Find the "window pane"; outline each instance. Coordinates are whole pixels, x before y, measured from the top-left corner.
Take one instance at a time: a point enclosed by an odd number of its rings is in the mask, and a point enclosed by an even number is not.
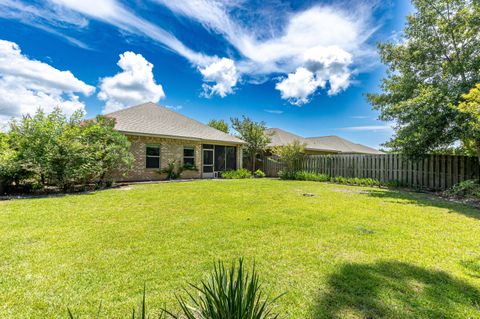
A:
[[[158,157],[151,157],[147,156],[146,161],[146,168],[159,168],[160,166],[160,158]]]
[[[213,172],[213,166],[205,166],[204,165],[203,170],[205,173],[209,173]]]
[[[203,149],[212,149],[215,147],[213,145],[209,144],[203,144]]]
[[[146,152],[147,156],[159,156],[160,154],[160,147],[158,146],[147,146],[146,148]]]
[[[229,170],[234,170],[237,168],[236,165],[236,147],[227,147],[226,150],[227,154],[226,155],[227,162],[226,165],[226,169]]]
[[[195,161],[193,157],[186,157],[188,158],[184,158],[184,164],[188,164],[193,166],[195,165]]]
[[[195,148],[184,148],[184,156],[193,157],[195,152],[194,149]]]
[[[215,171],[224,171],[226,167],[225,166],[225,146],[215,146]]]

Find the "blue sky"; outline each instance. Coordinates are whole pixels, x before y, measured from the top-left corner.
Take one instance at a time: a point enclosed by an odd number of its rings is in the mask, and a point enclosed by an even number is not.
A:
[[[193,0],[185,1],[151,0],[122,1],[118,0],[61,0],[38,1],[5,0],[0,3],[0,124],[10,118],[33,111],[39,106],[48,111],[57,104],[68,113],[83,107],[88,117],[151,100],[203,122],[213,118],[227,119],[243,115],[266,122],[271,127],[279,127],[303,136],[338,135],[356,142],[376,147],[387,140],[392,133],[389,125],[377,120],[378,113],[371,110],[363,94],[376,91],[385,70],[379,61],[375,48],[376,41],[397,40],[411,7],[407,1],[299,1]]]

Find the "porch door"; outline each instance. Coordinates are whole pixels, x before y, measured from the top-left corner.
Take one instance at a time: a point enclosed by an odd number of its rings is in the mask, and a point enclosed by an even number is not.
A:
[[[202,177],[205,178],[214,178],[214,149],[213,145],[203,145],[203,158]]]

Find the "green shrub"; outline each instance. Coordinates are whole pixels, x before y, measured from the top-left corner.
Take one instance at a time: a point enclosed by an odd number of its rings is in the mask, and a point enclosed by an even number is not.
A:
[[[225,179],[241,179],[252,178],[252,173],[248,170],[243,168],[241,169],[226,171],[221,173],[221,177]]]
[[[254,176],[257,178],[262,178],[266,177],[266,175],[262,170],[258,169],[254,172]]]
[[[9,133],[0,135],[0,174],[4,184],[8,186],[14,186],[18,190],[23,190],[30,185],[54,186],[65,191],[71,190],[80,185],[95,184],[102,186],[108,184],[117,173],[125,172],[132,167],[134,159],[129,149],[130,143],[125,135],[115,129],[115,119],[99,116],[91,120],[83,120],[84,113],[78,111],[69,117],[64,114],[60,108],[56,108],[48,115],[39,109],[34,115],[11,121]]]
[[[294,176],[295,180],[312,181],[324,182],[329,181],[329,177],[328,175],[311,172],[305,171],[297,171]]]
[[[330,180],[330,177],[328,175],[324,174],[317,173],[305,171],[290,171],[284,170],[286,171],[279,171],[278,175],[280,179],[288,180],[292,180],[311,181],[325,182]]]
[[[179,161],[172,161],[168,163],[166,168],[160,170],[159,173],[162,174],[166,174],[166,178],[169,180],[174,180],[180,178],[184,170],[184,166],[181,165]]]
[[[444,193],[447,195],[452,196],[467,197],[480,198],[480,185],[479,181],[473,180],[467,180],[459,183],[455,185]]]
[[[335,177],[330,178],[330,181],[334,183],[349,185],[362,186],[381,186],[381,182],[379,180],[371,178],[350,178],[339,176]]]
[[[381,186],[381,182],[379,180],[370,178],[349,178],[340,176],[334,177],[330,177],[329,175],[311,172],[305,171],[289,171],[285,170],[278,173],[279,179],[290,180],[312,181],[325,182],[330,182],[340,184],[362,186]]]
[[[284,170],[282,170],[278,172],[278,177],[283,180],[295,180],[295,176],[296,172],[294,171]]]

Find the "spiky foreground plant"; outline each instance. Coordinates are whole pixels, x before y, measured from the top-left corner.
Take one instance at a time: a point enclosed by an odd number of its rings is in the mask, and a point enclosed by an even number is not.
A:
[[[245,271],[243,259],[239,259],[238,265],[233,263],[228,271],[222,261],[215,264],[214,269],[207,280],[202,281],[199,285],[190,284],[194,291],[192,292],[186,291],[188,298],[177,296],[182,312],[180,316],[174,315],[167,311],[168,314],[175,318],[200,319],[271,319],[278,318],[279,315],[273,313],[272,303],[280,297],[270,300],[263,297],[261,286],[258,275],[255,270],[255,266],[253,264],[251,272]]]
[[[147,315],[146,306],[146,291],[144,286],[143,296],[138,308],[137,312],[133,308],[131,319],[142,319],[153,318],[164,319],[168,316],[175,319],[276,319],[280,315],[273,313],[272,303],[280,297],[270,300],[263,296],[261,286],[258,275],[255,270],[255,266],[253,264],[251,272],[245,271],[243,259],[239,259],[238,264],[234,262],[228,270],[222,262],[216,263],[213,270],[207,280],[202,281],[199,285],[190,284],[193,292],[186,290],[187,297],[176,296],[181,310],[179,314],[175,314],[163,308],[160,313],[154,317]],[[68,307],[69,319],[77,319]],[[102,307],[101,302],[95,319],[99,319]]]

